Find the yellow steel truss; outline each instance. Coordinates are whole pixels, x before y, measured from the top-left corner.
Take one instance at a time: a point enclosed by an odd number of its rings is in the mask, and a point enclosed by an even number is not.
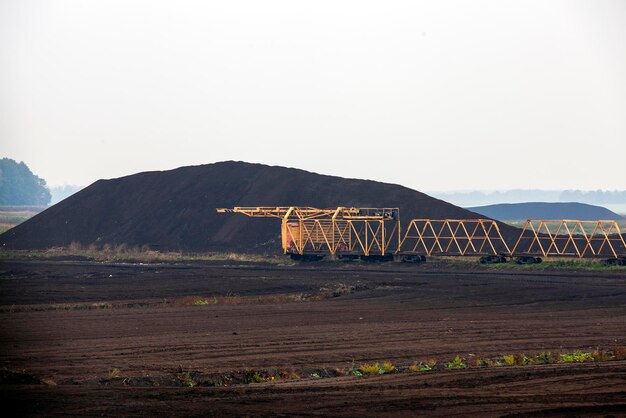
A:
[[[356,208],[340,207],[329,209],[322,209],[292,206],[293,207],[237,207],[230,209],[217,209],[217,213],[240,213],[252,217],[274,217],[282,219],[282,246],[285,253],[303,254],[311,252],[316,253],[329,253],[333,255],[349,254],[376,255],[383,255],[396,251],[399,246],[400,238],[399,208]]]
[[[240,213],[252,217],[273,217],[282,219],[282,245],[284,253],[298,254],[313,253],[329,253],[333,255],[386,255],[394,253],[432,255],[505,255],[510,257],[527,255],[588,257],[609,256],[617,257],[626,253],[626,244],[616,221],[606,220],[589,221],[577,220],[527,220],[512,250],[501,234],[498,223],[490,219],[412,219],[402,237],[398,208],[368,208],[340,207],[328,209],[292,206],[273,207],[241,207],[217,209],[218,213]]]
[[[525,222],[520,235],[512,251],[513,255],[535,254],[539,253],[544,256],[575,256],[581,258],[586,257],[605,256],[609,255],[615,257],[626,252],[626,244],[616,220],[595,220],[591,221],[579,220],[534,220],[530,219]]]
[[[430,255],[490,255],[509,254],[510,250],[500,231],[496,221],[488,219],[412,219],[400,244],[400,251],[404,253]]]
[[[320,209],[309,207],[297,207],[293,206],[289,207],[285,206],[278,206],[276,207],[246,207],[220,208],[215,210],[219,213],[240,213],[250,217],[265,217],[288,218],[309,219],[327,216],[333,216],[336,212],[347,213],[355,213],[359,209],[351,208]]]

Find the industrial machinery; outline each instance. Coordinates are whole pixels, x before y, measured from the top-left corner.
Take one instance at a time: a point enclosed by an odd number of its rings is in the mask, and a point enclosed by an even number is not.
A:
[[[529,219],[524,224],[518,239],[511,251],[511,255],[516,256],[519,262],[532,262],[532,258],[538,256],[551,256],[584,258],[603,257],[610,263],[626,265],[626,245],[618,224],[613,220],[535,220]]]
[[[306,207],[236,207],[231,209],[216,209],[220,213],[239,213],[252,217],[274,217],[282,219],[282,246],[284,253],[295,259],[310,260],[320,259],[329,254],[341,258],[347,259],[360,257],[370,260],[384,260],[391,259],[400,246],[400,224],[398,208],[353,208],[339,207],[331,209],[321,209]]]
[[[404,255],[419,254],[426,256],[439,255],[464,256],[468,255],[489,257],[490,256],[498,257],[502,254],[509,254],[510,250],[500,231],[499,226],[495,220],[486,219],[412,219],[409,224],[401,242],[399,253]]]
[[[496,221],[489,219],[412,219],[403,234],[401,227],[399,208],[368,208],[340,207],[328,209],[292,206],[276,207],[235,207],[231,209],[217,209],[217,213],[239,213],[252,217],[273,217],[282,219],[282,246],[284,253],[297,260],[318,260],[328,255],[340,259],[361,259],[371,261],[387,261],[397,259],[407,262],[422,262],[429,256],[480,256],[481,263],[498,263],[513,259],[519,263],[538,263],[549,256],[587,258],[606,258],[608,263],[626,265],[626,244],[617,223],[611,220],[584,221],[580,220],[527,220],[517,240],[511,245],[505,240]]]

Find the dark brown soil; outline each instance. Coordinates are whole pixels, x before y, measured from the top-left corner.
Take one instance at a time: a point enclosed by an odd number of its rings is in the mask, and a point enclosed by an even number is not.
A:
[[[405,224],[412,218],[471,218],[484,217],[411,189],[398,185],[321,175],[297,169],[231,161],[158,172],[147,172],[110,180],[101,180],[1,235],[0,247],[15,249],[45,248],[78,242],[84,245],[125,244],[132,246],[145,246],[160,250],[277,252],[280,248],[280,221],[276,219],[251,219],[242,215],[218,214],[214,210],[219,207],[292,205],[322,207],[352,206],[363,207],[399,207]],[[505,233],[512,228],[503,226]]]
[[[352,365],[387,360],[401,367],[433,358],[445,362],[460,354],[469,364],[474,359],[521,353],[588,351],[626,346],[626,273],[620,270],[603,272],[541,271],[500,272],[477,268],[467,271],[423,265],[384,264],[376,265],[322,263],[315,266],[273,267],[257,265],[108,265],[73,262],[3,262],[0,275],[0,397],[6,409],[14,408],[20,416],[151,416],[254,416],[314,415],[357,416],[411,415],[456,416],[626,416],[626,361],[439,370],[426,373],[403,372],[372,377],[347,376]],[[312,294],[339,288],[350,290],[318,300],[266,303],[254,303],[255,295]],[[204,298],[241,295],[240,303],[188,306],[177,304],[178,299],[196,295]],[[246,373],[280,371],[298,378],[245,384]],[[185,378],[193,377],[196,387],[185,387]],[[219,381],[220,376],[230,376],[232,381]]]

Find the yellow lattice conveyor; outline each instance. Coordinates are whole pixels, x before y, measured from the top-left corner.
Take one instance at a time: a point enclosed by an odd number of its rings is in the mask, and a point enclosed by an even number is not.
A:
[[[461,256],[484,256],[483,260],[496,261],[505,261],[505,257],[516,257],[520,260],[536,262],[542,257],[552,256],[585,258],[590,257],[611,257],[619,263],[626,262],[626,244],[617,223],[612,220],[527,220],[516,242],[509,243],[504,239],[497,222],[490,219],[412,219],[402,234],[399,208],[357,208],[340,207],[328,209],[292,206],[288,207],[240,207],[216,209],[218,213],[239,213],[252,217],[273,217],[282,219],[281,231],[283,252],[296,258],[308,256],[315,257],[330,255],[342,258],[365,257],[384,259],[393,259],[394,255],[407,259],[438,255]]]

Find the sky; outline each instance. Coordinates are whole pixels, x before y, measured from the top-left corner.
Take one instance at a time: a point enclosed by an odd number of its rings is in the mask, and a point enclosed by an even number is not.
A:
[[[626,2],[597,0],[483,1],[186,1],[0,0],[0,156],[22,161],[51,185],[70,184],[87,185],[98,179],[124,176],[139,172],[234,160],[295,167],[319,173],[397,183],[419,190],[584,189],[626,190]]]

